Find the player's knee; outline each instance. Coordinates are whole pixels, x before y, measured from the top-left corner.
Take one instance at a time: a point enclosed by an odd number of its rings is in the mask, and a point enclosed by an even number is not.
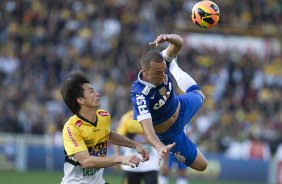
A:
[[[191,169],[192,168],[198,171],[205,171],[208,165],[208,163],[206,159],[201,160],[200,162],[194,163],[191,165]]]
[[[204,163],[197,165],[192,168],[196,170],[199,171],[205,171],[207,167],[208,164],[207,163]]]
[[[205,171],[207,169],[208,163],[206,160],[205,162],[199,165],[199,171]]]

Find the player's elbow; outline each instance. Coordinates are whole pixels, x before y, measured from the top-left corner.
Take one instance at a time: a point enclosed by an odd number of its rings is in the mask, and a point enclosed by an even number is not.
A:
[[[93,163],[92,165],[87,161],[82,161],[80,164],[82,168],[88,169],[93,168]]]

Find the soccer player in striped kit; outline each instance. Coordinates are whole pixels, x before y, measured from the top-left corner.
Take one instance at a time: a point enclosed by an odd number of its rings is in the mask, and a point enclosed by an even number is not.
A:
[[[131,155],[107,157],[107,144],[109,142],[115,145],[124,146],[136,149],[136,153],[142,154],[142,161],[147,161],[149,158],[149,154],[140,144],[121,135],[115,132],[110,130],[111,120],[110,112],[99,108],[100,104],[100,95],[90,83],[89,79],[83,73],[72,73],[63,81],[61,91],[64,101],[73,114],[65,124],[62,133],[65,152],[64,176],[60,184],[104,184],[103,174],[104,168],[119,165],[128,165],[132,167],[135,167],[139,165],[141,159],[137,156],[133,154]]]

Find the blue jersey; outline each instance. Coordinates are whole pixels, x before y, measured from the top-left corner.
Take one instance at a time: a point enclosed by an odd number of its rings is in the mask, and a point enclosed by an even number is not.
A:
[[[168,67],[169,63],[167,63],[167,67],[165,75],[165,81],[159,86],[155,86],[155,85],[142,80],[141,77],[142,73],[140,72],[137,80],[133,83],[131,91],[131,99],[133,104],[134,114],[134,119],[138,119],[138,122],[143,121],[141,120],[152,118],[153,124],[154,126],[159,124],[165,121],[171,117],[175,111],[177,107],[179,101],[177,97],[174,92],[172,82],[169,71]]]

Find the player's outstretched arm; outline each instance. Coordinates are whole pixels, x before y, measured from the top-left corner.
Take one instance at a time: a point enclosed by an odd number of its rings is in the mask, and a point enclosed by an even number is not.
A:
[[[175,143],[171,144],[170,144],[166,146],[161,142],[155,133],[154,129],[153,128],[152,120],[150,119],[144,119],[146,120],[142,120],[140,123],[143,129],[144,133],[145,136],[147,141],[158,151],[159,155],[159,164],[160,166],[161,159],[168,153],[171,148],[175,146]]]
[[[169,44],[167,48],[163,51],[163,56],[169,61],[170,61],[174,58],[175,58],[181,48],[183,44],[183,38],[181,36],[174,34],[162,34],[158,36],[157,37],[154,41],[153,41],[148,44],[152,46],[157,46],[162,43],[167,42],[169,42]]]
[[[131,148],[135,148],[139,154],[141,154],[143,158],[142,161],[143,162],[149,160],[149,153],[138,143],[132,140],[113,131],[111,131],[109,138],[109,142],[115,145],[128,147]]]
[[[108,157],[104,157],[90,156],[89,152],[86,150],[74,154],[74,156],[78,161],[83,168],[103,168],[110,167],[121,164],[124,165],[128,165],[132,167],[136,167],[138,166],[140,162],[140,158],[135,155],[121,156]]]

